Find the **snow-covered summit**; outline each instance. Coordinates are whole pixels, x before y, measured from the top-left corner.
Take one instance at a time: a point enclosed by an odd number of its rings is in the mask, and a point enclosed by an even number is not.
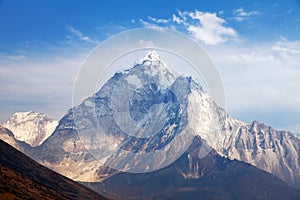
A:
[[[151,51],[147,53],[145,57],[141,58],[138,63],[139,65],[143,65],[155,67],[159,67],[159,69],[164,71],[167,70],[174,74],[175,72],[177,76],[178,74],[176,72],[169,68],[165,62],[156,51]]]
[[[38,146],[44,142],[53,132],[58,124],[58,121],[50,119],[44,114],[32,111],[27,111],[29,112],[17,112],[6,122],[2,124],[5,127],[12,131],[16,139],[27,143],[34,147],[34,146]]]
[[[161,58],[160,57],[156,51],[152,51],[148,53],[147,54],[144,59],[145,60],[149,60],[155,62],[162,62]]]
[[[140,76],[140,78],[146,80],[151,77],[151,79],[153,78],[157,80],[164,87],[168,87],[181,75],[171,68],[169,68],[165,62],[159,55],[156,51],[152,51],[148,53],[147,53],[145,57],[141,58],[136,66],[130,70],[129,70],[131,74],[134,74]]]

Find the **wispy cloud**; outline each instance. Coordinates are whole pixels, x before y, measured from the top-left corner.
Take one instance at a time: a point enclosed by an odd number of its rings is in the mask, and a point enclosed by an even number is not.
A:
[[[22,54],[18,54],[20,55],[0,55],[0,57],[5,57],[11,60],[16,61],[22,60],[26,59],[26,55]]]
[[[243,7],[240,8],[233,11],[234,17],[233,17],[235,20],[240,22],[243,21],[248,18],[252,16],[260,15],[260,12],[255,10],[247,11],[245,11]]]
[[[144,27],[149,28],[154,28],[152,27],[157,28],[163,27],[161,26],[156,23],[151,22],[143,20],[144,19],[139,19],[140,24]]]
[[[216,13],[203,12],[196,10],[195,12],[185,13],[192,19],[199,23],[197,24],[189,24],[187,25],[187,29],[191,34],[194,38],[206,44],[215,45],[223,43],[232,40],[236,39],[238,36],[237,32],[232,28],[227,26],[225,20],[219,17],[218,17]]]
[[[158,23],[165,24],[169,22],[169,20],[167,19],[162,19],[156,18],[149,16],[148,15],[148,19],[153,22]]]
[[[83,33],[76,29],[72,26],[68,26],[65,28],[69,31],[70,31],[71,34],[81,41],[82,41],[93,44],[98,43],[98,41],[93,40],[89,37],[83,34]],[[73,37],[70,35],[65,36],[67,37],[68,41],[72,41]]]
[[[280,40],[276,42],[276,44],[271,48],[274,50],[280,53],[282,56],[287,57],[295,55],[300,55],[300,41],[290,41],[285,38],[281,38]]]
[[[176,24],[180,24],[184,21],[182,19],[174,14],[173,14],[172,18],[173,22],[178,23]]]
[[[0,64],[1,64],[5,61],[19,61],[27,59],[27,52],[22,50],[16,50],[18,51],[10,52],[0,52]]]
[[[108,24],[107,24],[99,26],[95,26],[94,29],[98,32],[97,35],[102,35],[106,37],[106,38],[118,33],[119,33],[128,29],[130,28],[120,25],[116,25],[112,23]],[[131,23],[135,23],[135,20],[134,22],[132,21]]]
[[[228,41],[237,40],[238,36],[237,31],[232,28],[228,26],[226,20],[220,17],[215,13],[203,12],[196,10],[192,12],[182,11],[178,10],[176,14],[174,14],[167,19],[160,19],[154,18],[149,16],[147,20],[140,19],[140,21],[144,27],[159,27],[163,26],[168,28],[187,32],[196,40],[204,44],[213,45],[217,45]]]

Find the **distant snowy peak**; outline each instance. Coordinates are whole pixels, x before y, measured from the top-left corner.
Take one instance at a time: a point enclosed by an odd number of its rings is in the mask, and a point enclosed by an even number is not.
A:
[[[38,146],[44,142],[53,132],[58,124],[58,121],[48,118],[45,114],[39,113],[32,111],[28,111],[30,112],[16,112],[8,121],[3,124],[2,125],[12,131],[16,139],[27,143],[34,147]]]

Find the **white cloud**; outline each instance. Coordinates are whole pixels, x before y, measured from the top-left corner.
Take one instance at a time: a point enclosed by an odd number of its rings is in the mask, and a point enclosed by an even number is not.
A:
[[[260,15],[260,12],[259,12],[255,10],[250,11],[248,12],[244,10],[245,9],[241,7],[241,8],[234,10],[233,13],[235,15],[234,18],[235,20],[240,22],[252,16]]]
[[[284,38],[282,38],[271,48],[274,50],[280,53],[282,57],[287,57],[295,55],[300,55],[300,41],[290,41]]]
[[[3,52],[5,51],[0,52],[0,63],[1,65],[2,61],[8,60],[13,61],[17,61],[26,60],[27,58],[27,56],[28,52],[23,50],[15,50],[17,51]]]
[[[175,23],[180,24],[184,21],[182,20],[174,14],[173,15],[173,22],[177,22]]]
[[[86,42],[94,44],[99,42],[98,41],[92,40],[90,37],[86,36],[78,30],[71,26],[68,26],[65,28],[69,31],[74,35],[80,40]],[[70,42],[72,39],[73,38],[69,35],[67,35],[68,42]]]
[[[169,22],[169,20],[167,19],[160,19],[149,16],[148,15],[148,19],[153,22],[158,23],[160,23],[165,24]]]
[[[143,19],[139,19],[140,24],[144,27],[149,28],[156,28],[154,29],[164,31],[165,26],[160,26],[159,24],[145,21]],[[169,28],[168,26],[168,28],[172,29],[171,25]]]
[[[177,30],[187,32],[196,40],[204,44],[213,45],[217,45],[232,40],[237,40],[239,34],[235,30],[227,25],[225,19],[218,17],[216,13],[203,12],[196,10],[193,12],[183,12],[178,9],[177,14],[173,14],[169,19],[160,19],[154,18],[149,16],[147,21],[140,19],[141,24],[145,27],[161,27],[162,24],[165,28],[169,28],[173,30]]]
[[[143,19],[139,19],[139,21],[142,25],[143,26],[148,28],[151,27],[160,27],[158,25],[150,22],[144,21]]]
[[[197,10],[194,12],[184,13],[187,15],[194,21],[198,22],[198,24],[190,23],[188,23],[187,28],[187,29],[194,38],[206,44],[215,45],[217,45],[226,42],[230,40],[235,40],[238,36],[237,32],[232,28],[227,26],[226,25],[226,21],[223,19],[217,16],[216,13],[202,12]]]

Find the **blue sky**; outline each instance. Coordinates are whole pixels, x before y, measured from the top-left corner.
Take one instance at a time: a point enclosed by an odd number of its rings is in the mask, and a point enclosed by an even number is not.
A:
[[[250,122],[255,119],[278,128],[300,131],[300,79],[300,10],[300,0],[258,1],[205,1],[201,0],[189,1],[176,0],[128,1],[118,1],[114,0],[106,1],[34,1],[0,0],[0,94],[1,123],[16,111],[33,110],[46,113],[54,118],[59,118],[71,107],[73,82],[82,62],[89,52],[100,42],[117,33],[135,28],[158,26],[176,30],[181,32],[191,37],[201,45],[215,62],[223,81],[226,97],[226,108],[230,114],[237,118]]]

